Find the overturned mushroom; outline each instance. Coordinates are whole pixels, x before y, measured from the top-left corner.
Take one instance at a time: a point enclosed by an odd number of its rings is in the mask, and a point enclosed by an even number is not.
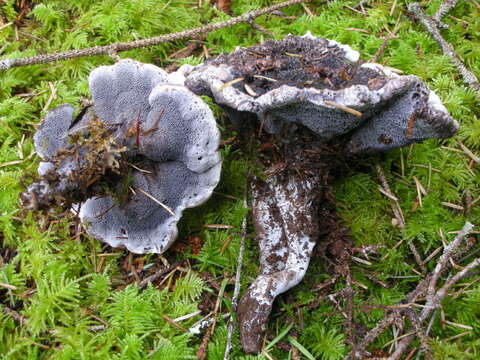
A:
[[[199,205],[209,198],[220,177],[219,133],[212,113],[205,103],[183,86],[169,83],[171,76],[155,66],[125,59],[112,66],[103,66],[96,69],[90,74],[89,83],[94,106],[86,109],[74,120],[73,109],[70,105],[62,105],[49,112],[34,136],[36,150],[42,159],[39,169],[40,180],[30,185],[22,196],[26,208],[43,208],[58,204],[65,206],[74,203],[81,203],[79,213],[83,225],[89,234],[115,247],[123,245],[134,253],[160,253],[166,250],[177,236],[177,224],[184,209]]]
[[[253,221],[260,247],[261,273],[241,299],[238,309],[241,341],[245,352],[252,353],[260,352],[274,298],[299,283],[305,274],[313,249],[322,227],[322,206],[328,202],[327,189],[332,180],[332,170],[339,162],[351,155],[393,149],[431,138],[446,138],[454,135],[458,127],[436,95],[417,76],[400,76],[385,66],[359,61],[359,54],[348,46],[307,34],[302,37],[290,35],[279,41],[267,41],[263,45],[238,49],[232,53],[222,55],[188,71],[185,83],[194,93],[212,96],[226,111],[243,133],[253,126],[261,141],[267,141],[274,146],[261,146],[263,163],[266,169],[264,178],[255,178],[253,188]]]

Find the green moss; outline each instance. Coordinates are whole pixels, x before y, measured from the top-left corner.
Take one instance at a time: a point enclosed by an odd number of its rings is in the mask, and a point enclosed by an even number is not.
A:
[[[0,238],[1,244],[0,283],[12,285],[15,290],[0,287],[0,307],[7,307],[28,318],[28,323],[20,324],[4,311],[0,311],[0,353],[4,359],[193,359],[203,339],[180,330],[164,319],[164,315],[172,319],[195,312],[205,294],[217,295],[217,289],[198,275],[202,271],[219,284],[235,272],[242,220],[247,210],[242,205],[247,170],[253,171],[250,159],[233,145],[224,146],[222,179],[211,199],[201,207],[187,211],[180,225],[179,243],[197,235],[205,244],[195,257],[188,246],[184,254],[170,252],[165,255],[171,262],[186,261],[187,273],[174,273],[163,286],[140,289],[122,268],[127,252],[119,249],[105,257],[106,247],[86,235],[75,236],[75,219],[57,212],[46,216],[35,212],[24,214],[19,209],[20,180],[27,173],[34,173],[38,164],[30,138],[43,115],[55,106],[67,102],[80,109],[82,97],[89,97],[87,78],[93,67],[114,62],[110,57],[100,56],[7,70],[0,75]],[[353,279],[367,287],[355,287],[355,321],[369,329],[385,315],[383,309],[361,310],[363,304],[392,305],[402,299],[419,281],[418,268],[408,245],[413,242],[423,259],[442,244],[439,229],[451,240],[449,232],[460,229],[465,221],[480,224],[480,206],[476,206],[467,214],[442,205],[444,201],[461,205],[469,192],[476,199],[480,194],[480,178],[477,167],[466,154],[450,150],[459,147],[459,140],[478,156],[480,151],[479,97],[463,83],[459,74],[429,34],[405,14],[408,1],[398,1],[391,16],[393,1],[368,1],[365,16],[346,8],[357,6],[357,1],[336,0],[327,2],[313,1],[307,5],[316,16],[308,16],[299,4],[283,11],[293,19],[268,14],[256,20],[278,39],[289,33],[302,35],[307,31],[351,45],[368,60],[377,52],[387,31],[399,24],[398,39],[392,40],[378,61],[422,78],[436,91],[451,113],[461,124],[460,133],[453,139],[427,142],[391,152],[368,162],[354,165],[355,169],[335,185],[339,213],[356,246],[384,245],[368,259],[373,265],[356,264],[352,267]],[[164,0],[100,1],[75,0],[69,2],[35,1],[33,10],[15,27],[11,25],[0,30],[0,44],[3,58],[26,56],[133,40],[177,31],[229,18],[204,1],[199,9],[197,1]],[[324,315],[336,310],[328,300],[317,301],[319,297],[342,289],[346,285],[340,281],[325,293],[312,291],[313,286],[329,279],[327,264],[315,257],[303,283],[280,298],[272,314],[269,333],[277,335],[285,323],[291,322],[301,344],[318,359],[341,359],[348,351],[342,326],[344,319],[341,314]],[[479,358],[480,288],[477,274],[462,281],[469,287],[443,303],[446,320],[472,327],[472,331],[449,325],[443,327],[437,315],[431,331],[433,353],[437,359]],[[480,18],[474,2],[459,2],[444,20],[451,28],[441,31],[472,71],[480,77]],[[266,40],[266,36],[248,25],[242,24],[208,34],[205,45],[213,55]],[[380,162],[404,212],[407,226],[402,231],[392,225],[391,203],[379,191],[374,161]],[[180,41],[143,49],[134,50],[118,55],[165,66],[173,62],[167,55],[184,47],[187,42]],[[249,227],[241,289],[246,288],[258,272],[258,250]],[[226,340],[226,320],[220,317],[208,347],[210,359],[222,359]],[[275,3],[269,0],[233,1],[232,16]],[[14,21],[19,14],[14,0],[2,4],[2,22]],[[225,139],[234,136],[222,120],[222,111],[209,100]],[[267,359],[242,354],[235,333],[232,359]],[[276,345],[268,351],[277,359],[292,358],[284,346]],[[382,349],[394,337],[387,331],[371,346],[371,350]],[[414,175],[427,191],[420,206],[414,206],[417,195]],[[203,61],[203,54],[197,53],[177,63],[197,64]],[[428,13],[433,14],[442,1],[422,1]],[[234,288],[228,284],[222,307],[228,309]],[[187,329],[201,319],[201,314],[180,323]],[[145,265],[153,265],[160,261],[156,256],[144,256]],[[204,228],[206,224],[230,225],[228,229]],[[434,259],[426,265],[430,271],[436,263]],[[380,286],[372,277],[384,282],[388,287]],[[457,339],[448,339],[469,331]]]

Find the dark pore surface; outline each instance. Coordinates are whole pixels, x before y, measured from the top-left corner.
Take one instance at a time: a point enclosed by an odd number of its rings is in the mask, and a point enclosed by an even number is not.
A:
[[[244,81],[231,85],[246,93],[245,84],[253,90],[258,96],[266,92],[284,85],[289,85],[299,87],[312,87],[320,89],[339,89],[356,84],[362,84],[372,86],[378,89],[383,86],[385,80],[379,77],[378,73],[370,69],[361,67],[362,61],[352,62],[345,58],[345,51],[336,45],[330,44],[328,40],[320,38],[316,39],[290,35],[281,40],[270,40],[260,45],[247,48],[241,48],[230,54],[223,54],[214,59],[206,61],[204,65],[226,65],[232,68],[236,78],[244,78]]]

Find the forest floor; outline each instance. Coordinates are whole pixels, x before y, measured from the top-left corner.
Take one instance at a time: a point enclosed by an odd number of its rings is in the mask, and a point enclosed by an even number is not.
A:
[[[342,274],[325,256],[325,246],[320,243],[303,282],[276,300],[263,350],[258,356],[243,355],[235,329],[230,359],[341,359],[364,345],[373,328],[385,317],[393,319],[366,348],[373,359],[387,358],[401,348],[403,339],[416,335],[402,354],[406,359],[480,359],[480,272],[475,269],[447,288],[443,298],[422,322],[418,318],[429,303],[428,295],[408,297],[426,279],[434,278],[437,265],[447,270],[438,275],[438,290],[479,257],[479,226],[466,237],[460,254],[441,257],[467,221],[480,225],[480,102],[478,92],[463,83],[460,73],[422,25],[406,10],[410,1],[400,0],[343,1],[309,1],[257,19],[256,26],[242,24],[216,31],[193,41],[178,41],[117,54],[122,58],[130,58],[172,70],[183,64],[198,64],[208,57],[290,34],[302,35],[311,30],[313,35],[336,40],[360,52],[365,61],[372,60],[422,78],[439,96],[461,127],[457,136],[447,140],[431,140],[380,155],[352,166],[352,171],[334,185],[338,213],[355,247]],[[242,293],[258,274],[258,251],[248,211],[244,206],[245,183],[252,159],[241,151],[222,111],[207,98],[222,130],[222,179],[210,200],[200,207],[187,211],[179,226],[180,234],[174,246],[163,255],[137,255],[100,243],[83,232],[74,216],[60,210],[47,213],[21,211],[18,198],[24,188],[23,177],[36,171],[39,160],[34,151],[32,135],[46,112],[63,103],[71,103],[78,111],[89,96],[88,73],[97,66],[115,63],[111,56],[96,56],[0,71],[0,358],[7,359],[223,359],[244,218],[248,224],[241,282]],[[0,6],[0,55],[2,59],[69,50],[157,36],[216,22],[278,2],[270,0],[218,0],[218,9],[212,1],[148,0],[51,1],[3,0]],[[480,77],[480,1],[461,1],[442,19],[449,26],[440,33],[451,44],[470,71]],[[206,333],[194,334],[190,329],[202,319],[216,319]],[[419,2],[428,15],[434,15],[442,0]],[[403,213],[404,224],[399,222],[398,209]]]

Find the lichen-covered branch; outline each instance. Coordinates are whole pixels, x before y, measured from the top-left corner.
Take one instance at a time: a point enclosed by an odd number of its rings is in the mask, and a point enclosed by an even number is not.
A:
[[[429,318],[433,311],[440,306],[441,303],[445,298],[449,289],[468,274],[472,270],[480,265],[480,258],[477,258],[469,264],[462,270],[445,283],[443,287],[435,293],[431,300],[426,303],[422,311],[418,317],[419,324],[422,324],[425,320]],[[411,335],[402,339],[399,343],[395,352],[391,355],[390,359],[395,360],[400,359],[407,349],[410,344],[414,339],[416,335]]]
[[[48,54],[22,58],[0,60],[0,71],[16,67],[53,62],[88,56],[107,55],[115,54],[122,51],[126,51],[140,48],[153,46],[168,42],[195,37],[201,34],[204,34],[227,27],[233,26],[245,22],[249,22],[258,17],[288,6],[308,1],[309,0],[290,0],[257,10],[249,12],[237,17],[222,22],[209,24],[199,27],[175,33],[129,42],[121,42],[103,46],[98,46],[90,48]]]
[[[447,28],[449,26],[442,22],[442,18],[452,9],[457,5],[458,0],[447,0],[442,3],[437,11],[434,15],[433,18],[437,23],[439,27],[443,28]]]
[[[419,297],[426,296],[427,301],[420,314],[414,315],[412,308],[402,309],[396,309],[379,322],[376,327],[369,331],[357,347],[355,352],[350,353],[349,358],[362,358],[365,354],[366,347],[370,344],[392,324],[400,322],[401,326],[404,326],[404,321],[401,317],[402,313],[406,313],[411,320],[416,335],[417,334],[421,326],[431,315],[434,310],[438,308],[447,295],[448,290],[472,270],[480,265],[480,258],[476,259],[450,278],[440,289],[436,290],[436,285],[440,277],[451,265],[450,260],[454,260],[462,255],[469,248],[469,244],[463,244],[465,237],[469,234],[473,227],[471,223],[467,222],[455,238],[445,249],[434,270],[424,278],[410,294],[400,303],[414,303]],[[406,352],[410,344],[414,340],[415,335],[411,335],[403,338],[398,344],[394,352],[389,358],[393,360],[398,359]],[[423,348],[425,346],[425,339],[421,339]]]
[[[458,249],[460,243],[470,232],[473,228],[473,225],[471,223],[467,222],[462,229],[457,235],[455,239],[445,248],[443,253],[438,262],[432,274],[432,278],[429,284],[427,292],[427,301],[432,302],[434,296],[437,283],[442,273],[443,269],[445,269],[447,263],[456,249]]]
[[[421,7],[420,4],[415,2],[410,4],[408,7],[408,11],[418,20],[419,20],[422,24],[437,42],[442,49],[443,53],[450,58],[452,62],[458,70],[464,80],[464,82],[474,89],[480,96],[480,84],[478,79],[475,74],[468,70],[465,65],[456,53],[452,45],[445,41],[439,30],[436,20],[427,16]]]

